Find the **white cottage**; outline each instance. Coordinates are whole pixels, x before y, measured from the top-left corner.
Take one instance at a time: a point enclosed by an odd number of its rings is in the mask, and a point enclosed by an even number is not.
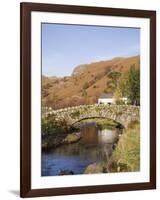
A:
[[[113,98],[113,94],[109,94],[111,93],[107,94],[102,94],[98,99],[98,104],[116,104],[115,101],[114,96]],[[119,99],[125,103],[123,104],[127,104],[127,98],[126,97],[123,97]]]
[[[112,94],[102,94],[98,99],[98,104],[114,104],[114,102],[115,104],[114,99]]]

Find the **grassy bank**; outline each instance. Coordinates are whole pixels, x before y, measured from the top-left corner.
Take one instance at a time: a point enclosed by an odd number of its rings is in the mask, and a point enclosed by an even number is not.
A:
[[[124,172],[139,171],[140,167],[140,126],[138,122],[132,122],[124,132],[121,137],[115,150],[114,151],[108,167],[109,172]]]

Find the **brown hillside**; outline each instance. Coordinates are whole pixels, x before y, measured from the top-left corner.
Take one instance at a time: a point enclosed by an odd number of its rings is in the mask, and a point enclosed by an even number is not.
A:
[[[56,109],[72,106],[97,103],[98,97],[103,93],[106,86],[107,78],[107,74],[112,71],[117,71],[122,73],[128,71],[131,65],[135,65],[135,67],[139,67],[139,56],[133,56],[135,57],[123,58],[115,58],[111,60],[106,61],[102,61],[89,64],[81,65],[75,68],[71,76],[61,78],[57,77],[48,77],[42,76],[42,106],[50,106]]]

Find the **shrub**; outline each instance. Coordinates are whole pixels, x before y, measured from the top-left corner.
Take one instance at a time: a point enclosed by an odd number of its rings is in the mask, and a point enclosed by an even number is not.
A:
[[[97,88],[96,84],[95,86],[94,84],[93,88]]]
[[[83,88],[84,90],[88,88],[89,87],[89,83],[87,82],[85,82],[83,86]]]
[[[87,91],[83,89],[82,92],[81,96],[82,95],[84,97],[88,96],[87,95]]]
[[[46,118],[42,118],[42,136],[53,134],[58,133],[63,133],[67,131],[69,129],[66,121],[64,118],[58,120],[57,121],[55,116],[53,113],[52,115],[48,115]]]

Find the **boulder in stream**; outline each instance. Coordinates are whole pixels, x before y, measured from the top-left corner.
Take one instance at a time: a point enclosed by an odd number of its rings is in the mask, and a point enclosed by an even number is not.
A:
[[[73,143],[79,141],[81,137],[80,134],[72,133],[73,134],[68,134],[63,141],[64,144],[68,144]]]
[[[75,173],[71,170],[60,170],[59,174],[57,175],[73,175]]]

